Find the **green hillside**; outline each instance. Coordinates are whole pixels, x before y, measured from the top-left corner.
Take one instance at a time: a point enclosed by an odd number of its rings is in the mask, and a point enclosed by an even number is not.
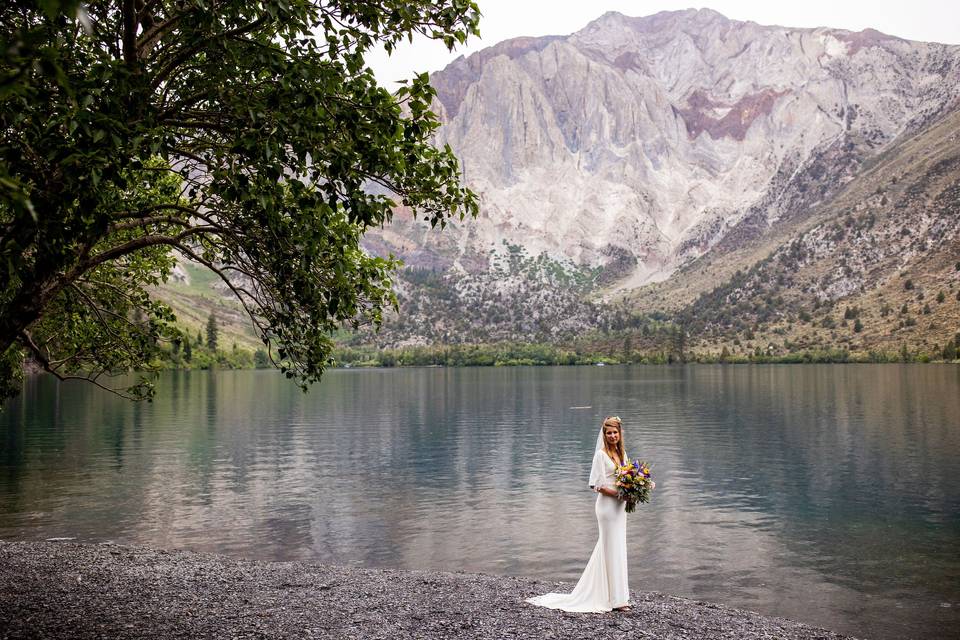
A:
[[[178,275],[156,289],[156,295],[172,307],[177,317],[178,324],[191,336],[204,332],[210,314],[215,314],[219,330],[220,349],[230,349],[234,343],[240,348],[252,351],[263,346],[253,331],[250,321],[239,302],[224,286],[217,275],[195,263],[183,261],[179,266]]]

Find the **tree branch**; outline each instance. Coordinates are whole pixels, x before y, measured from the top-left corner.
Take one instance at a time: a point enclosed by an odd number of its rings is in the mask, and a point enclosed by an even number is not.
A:
[[[123,54],[126,65],[131,68],[135,67],[138,60],[136,44],[136,36],[138,21],[135,0],[123,0],[122,10],[123,24]]]
[[[110,225],[107,233],[111,235],[119,231],[139,228],[164,223],[181,226],[185,226],[190,225],[188,221],[178,218],[167,216],[152,216],[154,217],[136,218],[129,222]]]
[[[65,278],[67,282],[73,281],[81,274],[101,264],[144,248],[152,246],[165,245],[177,247],[179,242],[190,236],[205,233],[217,233],[218,229],[211,226],[200,226],[188,229],[175,236],[155,235],[146,235],[107,250],[77,264]]]
[[[163,67],[155,76],[152,85],[154,89],[160,86],[179,65],[192,57],[216,40],[238,36],[252,31],[266,23],[270,16],[264,15],[253,22],[244,26],[212,36],[199,42],[193,46],[186,48],[178,54]]]
[[[149,1],[144,3],[144,5],[140,9],[137,15],[137,19],[142,22],[148,17],[148,13],[158,4],[164,0],[149,0]]]
[[[195,129],[216,131],[223,134],[231,134],[236,132],[228,127],[219,123],[209,122],[197,120],[184,120],[162,117],[157,120],[163,124],[167,124],[176,127],[180,127],[188,129]]]
[[[189,95],[180,98],[171,106],[164,105],[164,109],[160,112],[159,117],[165,117],[169,114],[177,112],[183,112],[188,107],[215,93],[216,89],[212,87],[208,87],[200,91],[197,91]]]
[[[95,375],[79,376],[61,374],[56,367],[52,366],[48,358],[36,344],[29,332],[25,330],[19,334],[20,341],[32,354],[44,370],[53,375],[60,381],[73,380],[83,380],[91,383],[104,390],[127,400],[136,400],[136,398],[119,390],[104,385],[98,381],[99,376],[102,375],[103,371]]]
[[[209,269],[221,278],[221,279],[234,294],[244,309],[251,321],[261,333],[261,337],[266,335],[267,326],[265,328],[258,318],[256,312],[249,307],[247,303],[248,299],[254,301],[262,308],[262,305],[257,297],[242,287],[236,286],[222,270],[218,268],[209,261],[200,256],[190,248],[182,245],[176,245],[177,250],[187,257],[201,264]],[[248,274],[254,282],[257,280]]]
[[[92,298],[78,286],[74,283],[70,283],[70,287],[80,294],[97,316],[101,323],[110,335],[119,342],[123,342],[122,338],[112,331],[101,312],[106,313],[134,328],[139,329],[138,325],[127,318],[113,311],[99,307]]]
[[[143,218],[155,212],[164,210],[179,211],[193,217],[198,213],[195,209],[183,205],[171,203],[164,203],[147,207],[134,211],[120,211],[111,219],[116,220],[136,219]]]
[[[143,32],[137,45],[137,50],[138,56],[142,59],[146,57],[150,49],[170,30],[190,11],[182,11],[175,14],[164,22],[153,24]],[[140,16],[142,20],[147,17],[142,10]]]

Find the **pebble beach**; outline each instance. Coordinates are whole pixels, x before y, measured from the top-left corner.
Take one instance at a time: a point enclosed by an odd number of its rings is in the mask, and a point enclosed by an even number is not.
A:
[[[524,602],[526,597],[551,591],[570,591],[572,584],[515,577],[480,574],[375,569],[303,563],[244,560],[213,554],[120,545],[46,541],[42,542],[0,542],[0,636],[5,638],[354,638],[366,640],[406,638],[568,638],[839,639],[848,637],[796,622],[654,592],[633,592],[632,611],[601,614],[575,614],[537,607]]]

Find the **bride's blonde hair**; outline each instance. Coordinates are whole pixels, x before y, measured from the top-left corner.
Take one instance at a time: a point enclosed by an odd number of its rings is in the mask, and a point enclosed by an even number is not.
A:
[[[620,436],[616,448],[621,464],[625,464],[626,459],[622,423],[621,419],[617,416],[610,416],[605,418],[602,424],[602,428],[604,437],[603,442],[605,450],[610,451],[605,436],[607,427],[612,427],[617,429]]]

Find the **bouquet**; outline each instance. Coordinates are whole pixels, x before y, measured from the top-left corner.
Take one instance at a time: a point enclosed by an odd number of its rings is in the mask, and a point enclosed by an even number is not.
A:
[[[638,460],[633,461],[617,468],[616,473],[616,483],[619,493],[619,497],[626,502],[626,512],[630,513],[634,511],[637,503],[641,502],[646,503],[650,501],[650,493],[655,486],[649,467],[645,462]]]

